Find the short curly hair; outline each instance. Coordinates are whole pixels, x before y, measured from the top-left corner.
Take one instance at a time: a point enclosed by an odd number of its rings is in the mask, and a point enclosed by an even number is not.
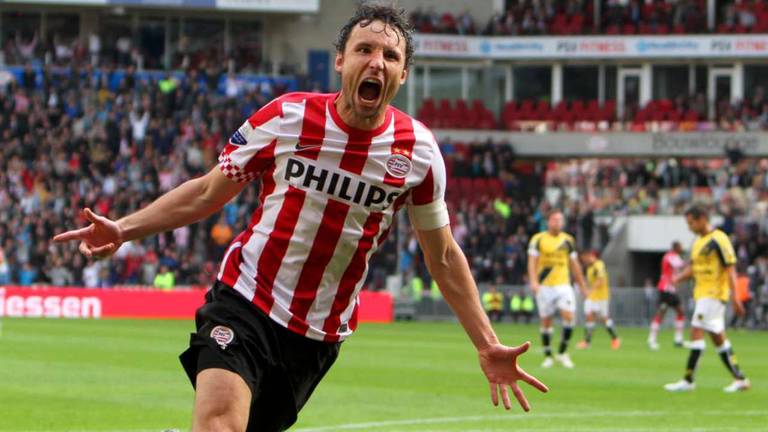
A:
[[[695,203],[688,208],[683,215],[690,217],[694,219],[699,219],[704,218],[709,220],[709,213],[706,205],[699,203]]]
[[[380,21],[390,27],[394,28],[405,41],[405,67],[407,68],[412,64],[414,52],[413,41],[413,29],[407,17],[404,9],[388,5],[376,3],[360,3],[355,13],[341,29],[334,44],[337,51],[343,53],[350,35],[355,26],[365,27],[376,21]]]

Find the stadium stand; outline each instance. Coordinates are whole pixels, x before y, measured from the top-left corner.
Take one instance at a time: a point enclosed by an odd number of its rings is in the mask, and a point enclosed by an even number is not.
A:
[[[720,3],[717,19],[717,26],[713,29],[707,28],[706,1],[700,0],[675,1],[669,0],[643,1],[637,0],[627,1],[603,0],[599,3],[600,19],[595,27],[595,15],[594,2],[577,0],[555,1],[510,0],[506,2],[507,6],[504,12],[492,16],[485,25],[477,25],[474,17],[466,10],[456,14],[450,11],[438,11],[433,8],[413,10],[410,18],[420,33],[472,35],[567,35],[590,34],[625,35],[651,35],[713,33],[762,33],[768,30],[768,10],[762,1],[733,1]]]
[[[214,164],[223,142],[249,115],[286,88],[277,82],[255,87],[241,98],[228,94],[226,85],[219,91],[219,83],[229,79],[222,73],[208,75],[189,72],[181,80],[133,72],[130,68],[121,73],[88,69],[48,68],[36,72],[40,85],[34,84],[35,71],[27,67],[19,84],[10,83],[0,97],[3,138],[0,206],[4,209],[0,223],[0,242],[5,252],[10,282],[25,284],[62,281],[81,286],[110,286],[120,284],[151,284],[160,265],[166,265],[177,271],[179,285],[208,285],[215,275],[214,263],[221,248],[212,235],[218,218],[126,246],[111,261],[86,263],[72,245],[49,246],[48,238],[67,227],[82,225],[84,220],[75,210],[87,206],[101,214],[117,216],[144,206],[157,196],[189,178],[198,176]],[[258,188],[248,188],[244,194],[225,207],[222,221],[234,231],[242,230],[257,200]]]
[[[260,51],[258,25],[246,39],[250,49],[233,40],[228,52],[222,42],[223,28],[211,27],[210,38],[201,38],[192,18],[166,60],[154,54],[141,33],[105,28],[95,34],[79,35],[80,26],[64,22],[46,34],[25,29],[12,19],[4,21],[3,55],[5,63],[0,118],[3,136],[0,205],[5,209],[0,218],[0,283],[94,286],[151,285],[162,265],[175,269],[177,285],[208,285],[217,272],[215,265],[230,236],[242,229],[244,217],[255,207],[258,187],[250,188],[221,213],[190,228],[127,245],[110,261],[88,263],[70,246],[46,246],[51,234],[85,222],[73,210],[86,206],[106,215],[125,214],[212,165],[225,138],[252,112],[276,95],[299,89],[324,90],[300,75],[269,78],[251,73],[296,71],[289,65],[277,71]],[[447,195],[455,235],[469,258],[478,281],[524,284],[527,236],[540,229],[549,208],[564,208],[568,231],[575,233],[580,248],[602,248],[610,239],[605,224],[596,220],[634,214],[678,214],[691,199],[706,201],[726,216],[732,236],[756,280],[764,276],[766,247],[763,205],[766,194],[765,160],[710,163],[681,157],[618,160],[608,159],[554,162],[540,158],[519,159],[507,142],[441,142],[449,177]],[[601,94],[574,97],[564,89],[576,78],[563,71],[558,96],[547,83],[537,95],[525,90],[531,75],[508,73],[515,91],[477,91],[474,72],[457,67],[437,80],[440,66],[416,64],[411,82],[448,86],[450,91],[411,92],[417,117],[435,130],[550,132],[628,132],[761,131],[768,129],[768,110],[759,66],[744,74],[742,101],[725,92],[714,98],[702,86],[705,76],[676,96],[676,85],[622,101],[611,89],[624,71],[611,65]],[[716,32],[738,34],[763,31],[768,20],[763,2],[718,2],[714,28],[710,29],[700,1],[600,2],[595,12],[594,2],[570,1],[508,1],[503,12],[481,23],[467,9],[455,14],[422,7],[411,15],[419,33],[463,35],[571,35],[606,34],[619,36]],[[414,236],[402,225],[404,249],[393,235],[371,262],[368,287],[384,290],[392,273],[426,274]],[[546,57],[547,73],[554,77],[554,60]],[[653,80],[672,79],[662,69]],[[478,75],[480,81],[492,75]]]

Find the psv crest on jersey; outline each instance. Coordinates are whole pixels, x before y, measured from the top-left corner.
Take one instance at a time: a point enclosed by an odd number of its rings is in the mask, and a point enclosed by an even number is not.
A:
[[[392,154],[388,159],[386,163],[386,171],[391,175],[396,178],[405,178],[410,172],[412,168],[412,163],[410,159],[403,155],[399,154]]]
[[[232,342],[234,338],[234,334],[233,330],[225,326],[220,325],[215,327],[211,330],[210,337],[215,340],[218,345],[223,349],[226,349],[228,345]]]

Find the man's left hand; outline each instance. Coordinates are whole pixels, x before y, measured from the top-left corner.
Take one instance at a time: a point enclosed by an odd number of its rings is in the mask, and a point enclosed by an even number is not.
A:
[[[500,392],[504,406],[507,410],[512,408],[507,386],[511,387],[514,395],[522,407],[526,412],[530,410],[530,405],[518,384],[520,380],[525,382],[542,392],[546,392],[549,390],[547,386],[534,377],[525,372],[518,364],[517,360],[519,356],[526,352],[530,346],[530,341],[516,347],[510,347],[499,344],[491,345],[479,351],[480,366],[489,382],[492,402],[497,407],[499,403],[498,393]]]

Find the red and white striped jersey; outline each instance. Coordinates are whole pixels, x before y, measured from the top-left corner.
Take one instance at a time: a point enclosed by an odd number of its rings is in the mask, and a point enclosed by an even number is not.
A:
[[[385,238],[397,210],[405,204],[414,215],[440,211],[444,213],[445,166],[438,147],[430,130],[407,115],[391,107],[387,110],[385,122],[375,130],[360,130],[346,125],[335,110],[335,94],[290,93],[272,101],[247,120],[233,135],[219,157],[219,168],[230,178],[239,182],[262,178],[261,205],[253,214],[248,228],[234,239],[223,259],[218,279],[234,288],[278,323],[297,333],[316,340],[337,342],[354,332],[359,303],[358,295],[367,274],[369,259]],[[442,222],[428,229],[446,225]]]
[[[657,286],[660,291],[674,293],[676,289],[674,284],[672,284],[672,279],[675,274],[681,271],[685,264],[684,260],[680,256],[679,254],[674,251],[668,251],[663,257],[661,265],[662,266],[660,278]]]

